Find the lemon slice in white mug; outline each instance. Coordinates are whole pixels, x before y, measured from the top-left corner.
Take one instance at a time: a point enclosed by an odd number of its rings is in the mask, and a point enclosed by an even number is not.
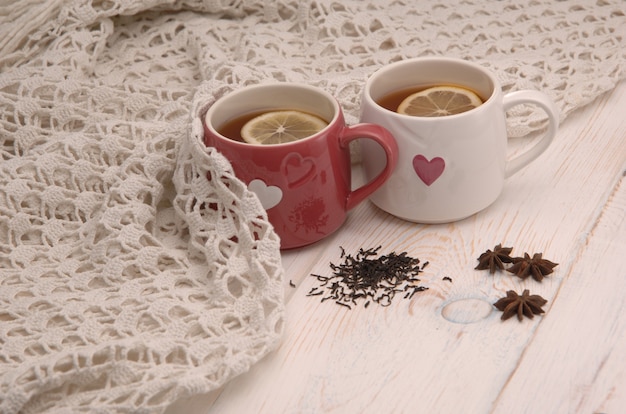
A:
[[[473,92],[467,89],[455,86],[434,86],[410,95],[402,101],[398,107],[397,113],[415,116],[430,117],[444,116],[462,113],[478,107],[482,104],[482,100]]]

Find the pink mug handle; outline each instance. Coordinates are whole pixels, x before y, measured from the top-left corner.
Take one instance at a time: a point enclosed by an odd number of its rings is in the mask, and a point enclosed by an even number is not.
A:
[[[393,135],[383,127],[375,124],[361,123],[361,124],[346,126],[342,132],[340,139],[340,145],[348,150],[349,143],[357,139],[371,139],[379,144],[383,149],[386,155],[386,164],[383,170],[375,177],[367,183],[349,193],[346,200],[346,210],[350,210],[363,201],[384,184],[394,170],[396,166],[398,158],[398,147]]]

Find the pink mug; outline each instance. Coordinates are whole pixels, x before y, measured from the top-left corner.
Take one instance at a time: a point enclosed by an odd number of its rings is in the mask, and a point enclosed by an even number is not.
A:
[[[392,135],[381,126],[370,124],[346,125],[342,111],[337,101],[327,92],[308,85],[289,83],[277,83],[251,86],[236,91],[216,101],[208,110],[204,118],[205,144],[218,150],[230,161],[236,176],[254,192],[267,212],[268,218],[281,240],[281,249],[297,248],[316,242],[337,230],[344,223],[348,211],[366,199],[389,178],[396,165],[398,154],[396,142]],[[227,122],[246,114],[274,110],[297,110],[316,115],[329,123],[326,127],[313,135],[293,142],[270,145],[258,145],[237,141],[227,137],[218,132]],[[369,139],[377,143],[385,154],[386,162],[381,172],[364,185],[352,191],[349,142],[360,138]]]

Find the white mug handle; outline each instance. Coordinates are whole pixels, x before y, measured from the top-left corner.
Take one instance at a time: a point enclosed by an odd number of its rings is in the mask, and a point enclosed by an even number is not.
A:
[[[530,90],[525,90],[521,91],[516,91],[505,95],[503,99],[503,107],[505,112],[516,105],[525,104],[532,104],[540,106],[546,113],[548,117],[548,127],[546,132],[535,145],[525,152],[507,161],[505,172],[505,177],[509,177],[515,173],[535,159],[547,149],[551,143],[556,133],[559,123],[558,110],[550,98],[542,92]]]

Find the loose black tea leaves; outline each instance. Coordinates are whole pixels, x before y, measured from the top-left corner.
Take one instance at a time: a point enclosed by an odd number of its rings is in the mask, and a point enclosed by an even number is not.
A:
[[[419,284],[420,280],[417,276],[427,266],[428,262],[420,263],[419,259],[410,257],[405,251],[399,254],[394,252],[384,255],[379,255],[380,246],[365,250],[361,248],[355,256],[346,253],[344,249],[340,246],[342,263],[338,265],[330,263],[330,267],[334,274],[330,276],[311,274],[320,282],[320,286],[313,287],[306,296],[322,296],[321,301],[333,300],[337,304],[351,309],[359,301],[363,302],[366,309],[373,302],[383,306],[389,306],[397,293],[401,293],[404,299],[411,299],[416,293],[429,289]]]

